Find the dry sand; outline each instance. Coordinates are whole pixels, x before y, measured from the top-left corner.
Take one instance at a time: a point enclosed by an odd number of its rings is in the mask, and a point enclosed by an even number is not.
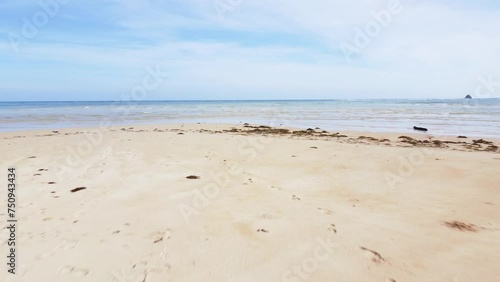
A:
[[[473,143],[471,139],[439,138],[468,144],[435,143],[424,134],[413,135],[421,142],[391,134],[347,133],[348,137],[336,137],[328,133],[297,132],[293,134],[240,126],[230,131],[230,125],[159,125],[106,129],[65,129],[58,132],[38,131],[0,134],[1,167],[6,175],[7,166],[16,166],[18,173],[18,266],[16,275],[7,274],[5,264],[0,276],[0,281],[52,282],[59,281],[109,281],[132,282],[176,281],[439,281],[500,281],[500,155],[495,148],[499,143]],[[2,228],[0,240],[2,254],[6,254],[8,230]],[[6,206],[2,204],[0,215],[3,223],[6,218]],[[2,203],[7,203],[5,188],[1,195]],[[251,135],[240,130],[254,130]]]

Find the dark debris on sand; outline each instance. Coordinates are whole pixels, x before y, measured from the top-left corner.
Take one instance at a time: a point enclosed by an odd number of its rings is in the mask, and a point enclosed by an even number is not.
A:
[[[350,137],[337,132],[335,133],[322,130],[318,127],[304,130],[292,130],[284,128],[278,128],[265,125],[252,125],[245,122],[242,128],[233,127],[225,130],[214,130],[200,129],[195,131],[200,133],[215,134],[231,133],[243,135],[279,136],[297,139],[304,138],[310,140],[319,140],[324,137],[327,140],[335,140],[340,143],[357,144],[373,144],[387,146],[397,146],[408,147],[408,145],[416,147],[447,148],[452,150],[469,151],[476,151],[500,153],[500,148],[494,142],[488,141],[482,139],[474,140],[470,143],[462,141],[449,141],[433,140],[432,136],[424,140],[420,140],[407,136],[401,136],[394,142],[388,139],[380,139],[368,136]],[[153,132],[175,132],[180,135],[187,131],[180,129],[172,129],[160,130],[156,127]],[[122,128],[121,131],[136,132],[143,132],[149,130],[135,130],[132,128]],[[466,136],[458,136],[459,139],[466,139]],[[199,179],[197,178],[187,178],[190,179]]]
[[[69,191],[72,193],[73,193],[83,190],[88,189],[85,187],[79,187],[75,188]]]
[[[465,232],[463,231],[472,232],[477,232],[478,230],[478,228],[473,224],[468,224],[463,222],[457,221],[454,221],[450,222],[445,222],[444,224],[448,227],[452,229],[456,229]]]
[[[479,151],[500,153],[500,148],[489,141],[481,139],[475,140],[471,143],[460,141],[449,141],[433,140],[431,136],[424,140],[420,140],[407,136],[399,136],[397,142],[392,142],[388,139],[380,139],[368,136],[350,137],[338,133],[333,133],[323,130],[319,131],[318,129],[309,128],[305,130],[291,130],[284,128],[277,128],[269,126],[260,125],[256,126],[245,123],[242,128],[233,127],[228,130],[216,131],[202,129],[198,132],[215,134],[226,133],[230,133],[246,135],[280,136],[294,138],[306,138],[310,140],[318,140],[321,138],[335,138],[342,143],[359,144],[377,144],[387,146],[401,146],[401,144],[409,145],[417,147],[444,148],[448,148],[453,150],[470,151]],[[460,136],[457,138],[465,139],[467,136]]]

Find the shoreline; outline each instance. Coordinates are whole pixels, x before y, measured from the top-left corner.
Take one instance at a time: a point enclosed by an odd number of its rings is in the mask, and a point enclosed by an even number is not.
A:
[[[324,129],[330,132],[339,132],[348,133],[354,135],[358,134],[365,135],[381,136],[406,135],[416,138],[420,136],[439,136],[445,138],[453,138],[462,135],[476,139],[490,139],[500,141],[500,136],[494,136],[486,134],[468,134],[466,133],[458,135],[448,134],[442,134],[439,132],[434,132],[431,130],[427,132],[418,131],[408,128],[405,130],[398,131],[370,130],[364,130],[334,129]],[[183,125],[187,126],[194,125],[203,125],[209,127],[217,127],[221,126],[242,127],[245,123],[228,123],[192,122],[156,123],[125,123],[121,124],[113,123],[107,128],[113,129],[125,127],[127,128],[134,127],[148,128],[153,127],[164,127],[168,128]],[[101,127],[98,125],[78,125],[74,126],[62,126],[24,129],[20,129],[0,131],[0,134],[19,133],[24,134],[32,132],[40,132],[56,130],[58,131],[73,130],[91,130]],[[269,126],[280,128],[286,128],[292,130],[302,130],[308,128],[307,126],[276,126],[263,123],[252,123],[250,124]]]
[[[41,137],[56,136],[60,134],[105,134],[121,131],[130,132],[154,132],[158,133],[171,131],[188,132],[213,133],[223,133],[277,137],[282,137],[310,139],[315,139],[340,142],[341,143],[374,144],[381,143],[384,145],[392,145],[406,147],[450,148],[455,150],[472,151],[485,151],[489,152],[500,153],[500,138],[439,135],[417,131],[413,133],[377,132],[347,131],[329,131],[318,128],[309,128],[305,129],[301,128],[280,126],[278,127],[273,127],[265,125],[237,124],[218,124],[186,123],[184,124],[157,124],[117,126],[116,125],[96,127],[82,127],[41,130],[32,130],[8,132],[0,132],[0,138],[6,139],[23,138],[27,136],[36,137]],[[385,139],[387,143],[383,142]]]
[[[495,114],[500,111],[500,100],[480,100],[468,101],[461,99],[445,101],[409,101],[394,99],[369,101],[365,100],[356,102],[350,101],[267,101],[259,104],[245,101],[236,102],[198,101],[190,101],[178,103],[156,101],[143,103],[131,101],[113,102],[97,102],[90,104],[83,102],[67,102],[38,104],[29,102],[24,105],[7,105],[2,108],[2,116],[1,131],[47,130],[54,127],[87,128],[99,126],[100,123],[111,123],[117,126],[145,126],[159,124],[187,124],[200,122],[207,125],[216,124],[242,124],[247,123],[278,126],[284,124],[290,127],[305,128],[318,126],[331,131],[353,131],[377,133],[413,133],[413,126],[426,127],[434,134],[455,136],[464,135],[476,138],[500,138],[498,131],[499,121]]]

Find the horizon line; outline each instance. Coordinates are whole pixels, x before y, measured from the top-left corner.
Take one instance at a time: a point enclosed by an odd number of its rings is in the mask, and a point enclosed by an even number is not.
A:
[[[270,101],[268,102],[289,101],[355,101],[378,100],[467,100],[464,98],[338,98],[336,99],[192,99],[184,100],[180,99],[164,100],[29,100],[13,101],[0,101],[0,103],[11,103],[34,102],[51,102],[55,103],[64,102],[253,102],[251,101],[259,102],[263,102]],[[479,99],[483,100],[494,99],[500,99],[499,97],[483,98],[473,98],[474,99]]]

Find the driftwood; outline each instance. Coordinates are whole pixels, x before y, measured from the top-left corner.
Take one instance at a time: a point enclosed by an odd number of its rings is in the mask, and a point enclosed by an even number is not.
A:
[[[426,128],[414,126],[413,128],[414,130],[423,131],[428,131],[428,129]]]

